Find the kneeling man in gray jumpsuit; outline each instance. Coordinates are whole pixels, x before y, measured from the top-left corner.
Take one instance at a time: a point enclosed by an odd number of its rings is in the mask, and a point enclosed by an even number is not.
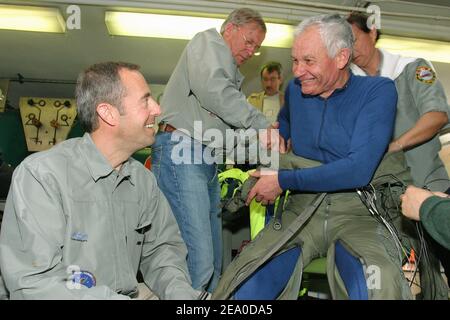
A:
[[[137,274],[139,269],[146,285],[161,299],[196,299],[200,294],[192,288],[186,264],[187,250],[167,200],[158,188],[153,174],[140,163],[129,157],[136,151],[154,143],[154,118],[160,114],[160,107],[153,99],[149,88],[137,65],[110,62],[93,65],[79,75],[76,89],[78,118],[87,132],[83,137],[67,140],[46,151],[31,155],[20,164],[15,171],[6,204],[0,236],[0,262],[1,274],[11,299],[129,299],[138,296]]]

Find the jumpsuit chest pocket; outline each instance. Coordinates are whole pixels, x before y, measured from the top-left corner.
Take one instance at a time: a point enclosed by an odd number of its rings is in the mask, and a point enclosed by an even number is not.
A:
[[[152,237],[153,233],[149,232],[152,226],[150,222],[146,224],[138,227],[129,231],[127,235],[127,246],[130,257],[131,263],[134,271],[137,272],[139,267],[139,264],[141,259],[143,248],[145,243],[152,242]]]

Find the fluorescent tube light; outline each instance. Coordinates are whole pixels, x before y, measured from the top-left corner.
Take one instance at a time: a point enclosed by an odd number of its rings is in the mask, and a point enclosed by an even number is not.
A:
[[[215,28],[219,31],[224,19],[186,16],[154,14],[146,13],[120,12],[107,11],[105,14],[105,21],[110,35],[148,37],[190,40],[195,34],[210,28]],[[405,56],[420,57],[433,61],[450,63],[450,43],[446,42],[382,35],[377,44],[378,47],[384,48],[394,53],[398,53]],[[261,46],[284,48],[291,48],[293,41],[294,25],[266,23],[267,29],[266,37]]]
[[[210,28],[215,28],[219,31],[224,19],[187,16],[167,15],[143,13],[123,12],[117,12],[107,11],[105,14],[105,21],[110,35],[148,37],[190,40],[195,34]],[[265,40],[261,45],[265,46],[287,48],[291,48],[292,42],[293,26],[280,24],[266,23],[268,29]]]
[[[30,31],[40,32],[65,33],[65,22],[60,12],[57,8],[43,7],[8,5],[0,5],[0,29]]]

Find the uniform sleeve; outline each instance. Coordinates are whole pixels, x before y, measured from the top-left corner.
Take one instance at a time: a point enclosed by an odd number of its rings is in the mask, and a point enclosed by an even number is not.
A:
[[[318,167],[292,170],[280,170],[278,176],[280,187],[284,189],[318,192],[328,192],[358,188],[367,185],[370,181],[378,165],[386,150],[392,135],[396,110],[397,95],[394,83],[390,80],[384,79],[371,89],[364,105],[359,112],[354,129],[350,138],[350,147],[345,158],[330,162]]]
[[[236,65],[232,60],[231,55],[223,52],[224,47],[215,41],[209,41],[204,37],[198,37],[195,42],[190,44],[187,50],[187,60],[190,88],[198,100],[203,108],[216,115],[229,125],[238,128],[250,128],[261,129],[266,128],[270,125],[262,113],[248,103],[244,94],[236,85],[235,72]]]
[[[406,66],[406,74],[410,88],[409,88],[416,105],[419,109],[418,111],[420,116],[428,112],[435,111],[446,112],[450,120],[450,108],[447,101],[443,87],[431,65],[425,59],[419,59]]]
[[[12,299],[128,299],[128,297],[117,294],[105,286],[98,286],[89,289],[81,285],[74,284],[69,277],[71,273],[62,262],[62,253],[66,222],[55,181],[46,176],[42,177],[35,168],[21,164],[14,173],[6,204],[0,236],[0,264],[2,276]]]
[[[445,247],[450,250],[450,199],[434,196],[425,200],[420,209],[420,219],[425,228],[430,235],[438,242]]]
[[[185,244],[181,237],[177,223],[174,217],[167,200],[156,184],[156,181],[153,176],[148,180],[152,182],[146,191],[152,195],[148,198],[146,211],[145,215],[147,219],[151,217],[151,228],[145,235],[140,267],[145,282],[150,289],[158,295],[160,299],[177,299],[195,299],[199,296],[200,292],[191,288],[191,281],[188,273],[186,260],[187,254],[187,249]]]

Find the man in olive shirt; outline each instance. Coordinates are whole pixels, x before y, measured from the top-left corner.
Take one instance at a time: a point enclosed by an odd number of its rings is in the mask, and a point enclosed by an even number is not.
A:
[[[87,132],[82,138],[74,138],[61,143],[46,151],[37,153],[24,160],[15,171],[7,200],[0,237],[0,269],[11,299],[127,299],[136,297],[138,293],[137,272],[141,271],[145,284],[161,299],[196,299],[200,294],[191,287],[185,259],[187,250],[167,201],[158,188],[153,174],[138,162],[130,157],[134,152],[153,143],[155,119],[160,113],[160,107],[152,98],[148,85],[135,64],[109,62],[93,65],[79,75],[76,91],[79,120]]]

